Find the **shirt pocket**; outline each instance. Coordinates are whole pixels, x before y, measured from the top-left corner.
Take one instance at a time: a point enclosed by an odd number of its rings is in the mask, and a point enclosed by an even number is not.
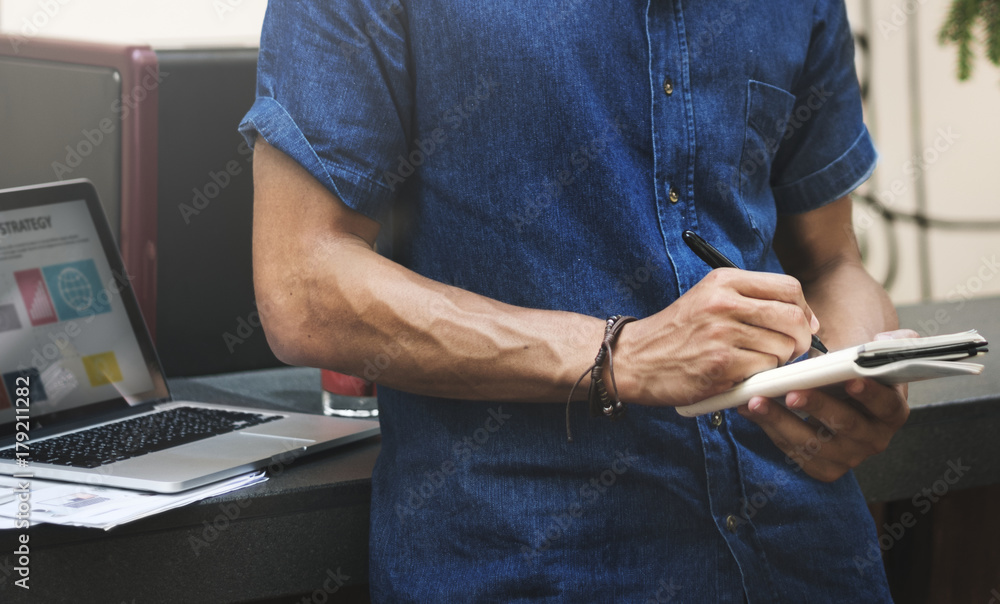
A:
[[[746,120],[743,146],[739,166],[739,198],[751,227],[760,239],[764,249],[768,248],[773,237],[776,218],[776,209],[771,186],[771,170],[774,157],[783,138],[788,120],[794,107],[795,96],[779,87],[751,79],[748,83]]]

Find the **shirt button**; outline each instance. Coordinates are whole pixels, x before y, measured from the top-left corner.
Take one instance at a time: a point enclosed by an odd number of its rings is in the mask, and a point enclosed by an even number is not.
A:
[[[732,533],[736,533],[739,523],[738,519],[735,515],[731,514],[726,517],[725,521],[727,530]]]
[[[711,414],[710,418],[710,422],[709,422],[712,427],[718,428],[722,423],[723,419],[723,415],[721,411],[716,411]]]
[[[668,197],[671,203],[677,203],[680,198],[679,194],[675,188],[671,187],[669,190]]]
[[[665,78],[663,82],[663,90],[667,96],[671,96],[674,90],[674,87],[671,78]]]

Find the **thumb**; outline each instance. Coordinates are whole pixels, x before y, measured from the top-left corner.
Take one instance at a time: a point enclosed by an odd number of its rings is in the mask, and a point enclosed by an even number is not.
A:
[[[919,333],[911,329],[905,328],[899,329],[879,333],[874,336],[873,340],[877,341],[882,340],[887,340],[911,338],[917,338],[921,337]]]

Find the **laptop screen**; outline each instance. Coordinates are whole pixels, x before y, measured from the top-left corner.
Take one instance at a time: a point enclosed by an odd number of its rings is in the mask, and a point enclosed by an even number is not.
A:
[[[27,393],[31,418],[38,427],[43,417],[70,417],[90,406],[101,409],[168,396],[132,293],[92,185],[80,182],[0,192],[0,425],[14,422],[15,408]]]

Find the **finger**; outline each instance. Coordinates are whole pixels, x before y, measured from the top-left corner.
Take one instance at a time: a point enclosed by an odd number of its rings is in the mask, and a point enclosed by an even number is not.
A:
[[[901,388],[884,385],[869,379],[860,378],[848,382],[845,386],[845,390],[850,397],[862,405],[865,410],[875,418],[890,426],[897,427],[905,423],[909,415],[909,407]]]
[[[736,383],[741,382],[754,375],[761,372],[776,368],[780,364],[778,358],[773,354],[756,350],[750,350],[741,348],[736,351],[736,357],[739,363],[739,370],[734,373]]]
[[[773,368],[787,363],[793,357],[797,344],[796,340],[787,334],[738,321],[731,326],[731,343],[736,347],[751,352],[756,352],[771,357],[773,361],[768,368]]]
[[[824,432],[822,428],[818,430],[778,403],[761,397],[754,397],[749,403],[737,409],[740,414],[758,424],[780,450],[786,455],[789,462],[793,462],[814,478],[826,482],[830,482],[842,476],[850,467],[837,458],[839,444],[829,432]]]
[[[816,433],[833,435],[837,439],[831,443],[828,453],[850,468],[855,467],[867,458],[885,450],[898,426],[890,425],[868,412],[864,405],[854,399],[845,399],[817,390],[790,392],[786,397],[786,405],[794,411],[809,413],[811,419],[817,420],[824,425]]]
[[[813,332],[806,316],[798,306],[783,302],[744,298],[744,304],[735,318],[751,325],[783,335],[791,339],[793,343],[792,349],[788,351],[788,355],[781,364],[808,351],[811,345],[811,337]]]
[[[897,339],[918,338],[920,337],[919,333],[911,329],[905,328],[879,333],[874,336],[873,340],[888,340]]]
[[[878,445],[884,440],[887,444],[888,436],[885,425],[862,409],[858,408],[849,400],[842,400],[818,390],[792,391],[785,396],[785,405],[789,410],[800,413],[806,413],[813,419],[821,423],[824,430],[831,435],[854,442],[869,455],[875,453]]]
[[[744,296],[755,299],[781,302],[799,307],[805,318],[805,322],[814,334],[819,328],[819,322],[805,298],[800,282],[791,276],[774,273],[746,271],[736,271],[737,275],[725,276],[731,280],[731,286],[739,293]]]
[[[692,365],[686,369],[692,373],[692,377],[698,379],[705,387],[698,393],[702,398],[725,391],[755,374],[776,367],[775,357],[771,355],[735,347],[727,347],[723,350],[705,355],[710,362],[708,364]]]

